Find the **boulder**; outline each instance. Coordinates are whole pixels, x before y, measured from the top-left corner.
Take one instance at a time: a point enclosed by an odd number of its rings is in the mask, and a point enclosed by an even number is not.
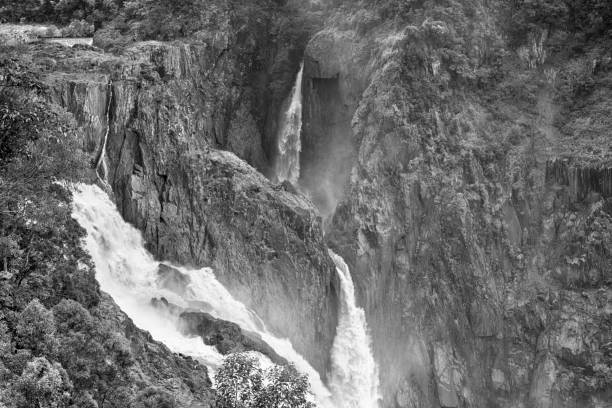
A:
[[[182,331],[187,334],[196,335],[201,336],[205,344],[215,346],[220,353],[224,355],[240,352],[253,351],[266,355],[274,363],[280,365],[286,365],[288,362],[280,356],[266,343],[261,338],[257,333],[250,332],[242,330],[238,324],[215,318],[208,313],[189,311],[180,314],[180,326]]]
[[[158,269],[158,277],[157,282],[160,287],[167,289],[178,294],[183,294],[186,290],[191,281],[188,275],[184,274],[177,269],[165,264],[160,263]]]

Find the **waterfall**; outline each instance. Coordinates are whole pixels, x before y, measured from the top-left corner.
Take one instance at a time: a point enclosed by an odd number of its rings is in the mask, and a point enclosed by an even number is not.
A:
[[[280,182],[287,180],[296,185],[299,179],[300,171],[301,135],[302,123],[302,82],[304,65],[302,62],[292,91],[289,106],[281,119],[277,139],[278,154],[275,165],[276,177]]]
[[[151,305],[151,299],[163,296],[170,302],[183,307],[192,307],[196,304],[205,302],[213,310],[207,310],[212,316],[239,324],[243,329],[258,333],[278,354],[294,364],[299,371],[308,375],[315,399],[321,408],[331,408],[331,395],[318,374],[293,348],[289,340],[277,338],[268,331],[262,321],[256,314],[234,298],[216,279],[212,270],[208,268],[194,270],[177,266],[172,266],[188,277],[190,282],[184,293],[178,294],[158,286],[158,270],[160,263],[144,248],[144,241],[139,231],[124,221],[106,193],[96,186],[80,184],[73,186],[73,216],[87,232],[84,243],[94,262],[96,269],[96,277],[102,290],[110,294],[119,307],[130,317],[139,328],[149,331],[154,339],[167,345],[172,351],[194,357],[215,370],[222,362],[222,356],[212,347],[205,345],[200,337],[187,337],[178,330],[176,316],[164,313]]]
[[[106,110],[106,129],[101,149],[96,164],[96,174],[101,183],[110,190],[108,182],[108,166],[106,154],[106,150],[107,142],[110,131],[110,114],[112,98],[112,80],[109,80],[108,86],[109,90],[108,95],[108,100]],[[102,168],[102,175],[100,175],[100,168]]]
[[[336,336],[332,348],[332,368],[329,377],[329,383],[333,396],[334,402],[337,408],[371,408],[378,407],[380,398],[378,376],[378,370],[372,352],[364,310],[356,306],[356,302],[353,281],[348,267],[342,258],[330,250],[329,253],[336,266],[337,271],[341,284],[340,307],[339,319]]]

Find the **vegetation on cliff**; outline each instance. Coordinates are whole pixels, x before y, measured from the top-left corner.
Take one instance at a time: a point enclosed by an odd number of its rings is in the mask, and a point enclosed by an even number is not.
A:
[[[608,233],[609,180],[610,54],[610,19],[602,18],[610,13],[610,2],[510,1],[417,1],[341,2],[307,48],[307,57],[314,60],[304,77],[324,95],[336,80],[341,102],[353,108],[348,120],[356,148],[346,194],[335,214],[328,239],[350,263],[372,327],[386,406],[506,406],[516,403],[561,405],[561,400],[591,406],[610,398],[612,355],[609,350],[609,313],[603,308],[611,282]],[[567,160],[554,177],[547,177],[548,161],[560,156]],[[555,378],[547,383],[530,380],[545,376]],[[305,134],[304,147],[314,135]],[[326,116],[305,118],[314,122]]]
[[[48,0],[5,0],[0,8],[0,23],[5,22],[50,23],[65,26],[72,24],[88,23],[97,28],[104,22],[114,18],[123,6],[125,0],[62,0],[58,1]],[[90,32],[73,32],[67,35],[81,36],[93,33]]]
[[[170,405],[147,405],[142,401],[163,398],[175,401],[176,397],[163,397],[168,393],[155,386],[173,375],[191,387],[194,397],[206,401],[210,386],[205,368],[173,355],[168,350],[152,351],[150,337],[138,331],[99,289],[89,255],[80,247],[84,232],[71,217],[70,192],[59,182],[93,180],[88,157],[82,150],[82,144],[73,117],[57,106],[49,103],[41,91],[46,87],[29,68],[10,58],[15,50],[4,48],[0,71],[0,253],[2,260],[0,276],[0,405],[8,407],[79,407],[174,406]]]

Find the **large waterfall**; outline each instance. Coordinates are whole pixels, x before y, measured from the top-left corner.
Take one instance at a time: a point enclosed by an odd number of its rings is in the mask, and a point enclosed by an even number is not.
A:
[[[152,298],[164,297],[170,302],[183,307],[192,307],[199,302],[204,302],[213,308],[207,312],[218,318],[238,323],[243,329],[258,333],[278,354],[294,364],[299,371],[308,375],[315,398],[322,408],[332,408],[330,393],[321,380],[319,374],[293,348],[288,340],[278,338],[268,332],[260,318],[239,302],[216,280],[212,270],[206,268],[195,270],[172,266],[188,277],[190,282],[186,291],[180,295],[159,286],[158,271],[160,265],[144,247],[144,241],[139,231],[124,221],[104,191],[97,186],[80,184],[74,187],[73,216],[87,232],[86,248],[92,257],[96,268],[96,277],[102,290],[110,294],[123,311],[129,315],[137,326],[150,332],[154,339],[167,345],[171,350],[192,356],[214,369],[222,363],[222,356],[212,347],[206,346],[200,337],[187,337],[178,330],[177,318],[164,313],[154,307],[151,303]]]
[[[288,109],[284,113],[280,123],[277,139],[278,154],[275,165],[277,180],[281,182],[287,180],[297,185],[300,173],[301,134],[302,124],[302,85],[303,71],[304,67],[302,63],[298,72],[295,84],[292,91]]]
[[[181,294],[162,288],[159,283],[159,264],[145,248],[143,239],[139,231],[124,221],[114,205],[105,193],[98,186],[80,184],[73,187],[73,216],[87,232],[85,244],[96,266],[96,277],[103,291],[109,293],[124,312],[128,314],[137,326],[150,332],[154,339],[165,344],[172,350],[198,359],[214,369],[222,363],[223,357],[212,347],[205,345],[200,337],[191,337],[183,335],[178,328],[177,317],[155,308],[151,302],[152,298],[164,297],[170,302],[182,307],[192,307],[205,302],[213,310],[206,310],[216,317],[239,324],[243,329],[257,333],[280,355],[295,365],[297,369],[309,376],[312,390],[318,405],[323,408],[377,408],[378,388],[376,367],[373,359],[363,310],[356,307],[353,283],[348,269],[342,258],[329,251],[336,265],[341,282],[341,300],[339,322],[332,352],[332,371],[329,376],[331,393],[322,382],[318,373],[293,348],[289,340],[277,338],[266,330],[265,323],[252,311],[232,297],[225,287],[217,281],[212,270],[207,268],[197,270],[174,266],[179,272],[188,277],[189,284]]]
[[[379,391],[378,370],[371,349],[371,341],[368,331],[364,309],[357,307],[352,278],[348,267],[342,258],[330,250],[330,255],[335,264],[341,283],[340,309],[338,326],[332,349],[332,368],[329,378],[329,382],[335,405],[339,408],[370,408],[377,407],[380,396]]]

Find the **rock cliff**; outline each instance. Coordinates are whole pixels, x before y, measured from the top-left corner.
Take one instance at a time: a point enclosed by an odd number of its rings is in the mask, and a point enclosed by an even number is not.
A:
[[[151,251],[162,259],[186,265],[212,267],[219,280],[240,300],[259,314],[273,332],[290,338],[297,351],[304,355],[322,374],[326,372],[337,319],[337,302],[335,269],[322,239],[321,220],[314,206],[306,199],[273,185],[245,161],[265,172],[268,161],[265,151],[270,149],[262,135],[267,127],[274,129],[276,116],[261,111],[262,98],[271,98],[268,87],[278,87],[278,78],[267,82],[279,65],[286,65],[288,90],[293,79],[291,69],[299,60],[291,61],[289,49],[267,50],[275,55],[268,64],[257,67],[255,48],[267,45],[233,34],[223,47],[215,42],[137,42],[111,55],[92,49],[80,50],[50,49],[40,45],[33,59],[41,60],[43,55],[53,52],[56,58],[45,78],[50,99],[69,110],[83,129],[83,145],[95,157],[99,157],[107,133],[105,154],[109,163],[107,179],[123,217],[142,230]],[[237,154],[216,150],[221,147]]]
[[[591,163],[570,165],[567,158],[583,155],[567,132],[581,120],[575,106],[558,106],[566,85],[551,85],[545,68],[536,69],[510,54],[492,71],[478,71],[493,58],[502,28],[494,19],[497,13],[482,2],[480,10],[468,18],[458,9],[439,10],[424,7],[420,16],[404,25],[389,21],[364,6],[331,19],[327,27],[313,37],[306,48],[305,151],[302,157],[303,178],[308,181],[309,164],[320,170],[321,147],[340,139],[348,145],[336,168],[342,168],[344,183],[335,171],[316,174],[319,185],[329,182],[341,195],[326,237],[331,247],[348,261],[372,330],[375,352],[380,369],[385,407],[428,407],[533,406],[542,407],[571,406],[576,403],[594,407],[610,399],[610,278],[606,266],[607,224],[608,170],[591,155]],[[470,65],[471,51],[450,39],[464,38],[479,52]],[[572,68],[576,61],[557,67],[560,76]],[[534,87],[527,90],[516,85],[519,78]],[[594,80],[605,82],[608,75],[601,70]],[[566,146],[562,161],[555,146]],[[470,21],[470,28],[460,27],[462,17]],[[571,121],[559,125],[562,111]],[[600,111],[602,102],[592,102]]]

